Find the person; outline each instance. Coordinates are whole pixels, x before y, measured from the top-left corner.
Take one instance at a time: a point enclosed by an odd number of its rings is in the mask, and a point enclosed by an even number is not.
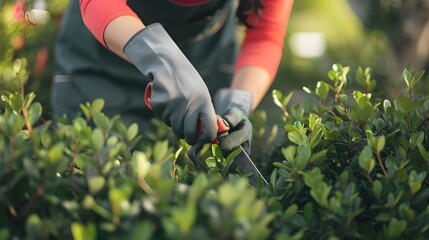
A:
[[[221,149],[231,150],[250,140],[252,130],[248,114],[257,107],[272,83],[280,62],[287,24],[294,0],[88,0],[71,1],[63,19],[55,48],[56,72],[53,80],[52,95],[52,105],[55,118],[63,116],[72,117],[79,112],[79,104],[92,101],[97,98],[103,98],[105,102],[104,113],[111,116],[119,114],[128,122],[138,122],[143,130],[148,124],[148,120],[154,116],[160,117],[173,131],[180,138],[184,138],[189,144],[211,142],[216,138],[217,130],[216,115],[223,116],[231,128],[231,133],[220,142]],[[149,82],[153,82],[150,99],[151,110],[146,106],[143,99],[143,94]],[[237,30],[239,25],[245,26],[245,36],[240,45]],[[202,126],[199,132],[199,122]]]

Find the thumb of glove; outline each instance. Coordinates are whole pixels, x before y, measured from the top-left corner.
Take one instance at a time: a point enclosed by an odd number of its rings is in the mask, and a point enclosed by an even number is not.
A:
[[[235,107],[228,109],[226,113],[222,117],[226,120],[230,127],[229,133],[226,137],[219,139],[219,145],[222,150],[229,151],[233,151],[241,146],[245,149],[247,153],[250,153],[250,148],[252,136],[252,125],[245,113],[241,110]]]

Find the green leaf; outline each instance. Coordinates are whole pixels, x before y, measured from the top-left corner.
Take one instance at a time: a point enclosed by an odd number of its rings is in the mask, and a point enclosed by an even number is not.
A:
[[[276,189],[276,185],[278,177],[278,170],[277,168],[273,170],[270,177],[270,182],[272,186],[273,189]]]
[[[41,117],[42,112],[42,108],[41,104],[37,102],[37,103],[32,104],[28,110],[28,120],[30,124],[31,125],[35,125],[33,124],[37,122],[36,121]]]
[[[1,240],[5,240],[10,239],[10,233],[8,229],[6,228],[0,228],[0,238]]]
[[[294,204],[292,204],[292,205],[288,207],[285,211],[283,215],[283,219],[286,220],[290,219],[293,216],[297,213],[298,209],[298,205]]]
[[[153,227],[151,222],[149,221],[143,221],[145,222],[141,222],[134,225],[133,226],[131,233],[131,240],[148,240],[153,239]]]
[[[418,174],[416,174],[418,173],[414,170],[413,169],[409,175],[408,183],[410,187],[412,195],[419,191],[422,185],[422,183],[426,177],[426,172],[424,171]]]
[[[97,236],[97,231],[96,227],[94,223],[89,223],[85,226],[84,224],[79,222],[76,222],[71,225],[71,229],[73,237],[74,240],[96,240]]]
[[[336,72],[342,72],[343,70],[343,66],[341,64],[335,63],[334,65],[333,63],[332,70],[334,70]]]
[[[93,176],[95,177],[90,177],[88,181],[88,186],[91,194],[95,194],[100,191],[104,187],[105,183],[105,178],[102,176]]]
[[[296,162],[295,161],[296,146],[292,146],[292,145],[286,148],[282,148],[282,153],[286,160],[292,163]]]
[[[93,146],[96,151],[100,151],[104,146],[105,142],[104,134],[102,130],[99,128],[95,128],[92,133],[91,137]]]
[[[362,151],[359,156],[359,157],[358,161],[361,168],[365,170],[368,174],[371,173],[371,172],[375,166],[375,162],[371,148],[368,146],[366,146]]]
[[[379,153],[384,149],[385,143],[385,139],[384,135],[380,135],[382,136],[376,138],[377,140],[376,148],[376,152]]]
[[[275,88],[272,92],[272,97],[274,102],[278,107],[283,108],[285,107],[282,102],[283,102],[283,97],[284,99],[282,92],[276,89]]]
[[[302,169],[306,167],[311,155],[311,148],[307,145],[302,145],[298,147],[297,152],[295,159],[296,165],[298,169]]]
[[[123,202],[127,200],[127,198],[126,193],[121,190],[123,189],[115,188],[111,188],[109,191],[109,199],[112,205],[117,206],[118,206]]]
[[[391,108],[391,102],[389,100],[385,99],[383,102],[383,108],[385,113],[388,113],[388,109]]]
[[[310,224],[312,220],[314,211],[314,208],[312,203],[306,203],[306,205],[304,207],[304,214],[303,212],[304,218],[307,224]]]
[[[402,95],[398,97],[394,102],[398,110],[403,113],[407,113],[411,111],[413,106],[412,107],[412,103],[410,99]]]
[[[107,117],[102,113],[98,112],[94,112],[93,115],[93,120],[96,126],[104,130],[107,130],[108,128],[109,121]]]
[[[383,186],[382,188],[382,186],[381,182],[379,180],[375,180],[373,184],[373,191],[376,196],[379,196],[381,194]]]
[[[422,144],[425,136],[424,137],[424,132],[422,131],[418,131],[420,132],[414,133],[412,134],[410,140],[410,144],[412,148],[414,148],[420,144]]]
[[[212,169],[217,169],[217,162],[215,158],[213,157],[209,157],[205,159],[205,162],[208,167]]]
[[[64,144],[63,142],[59,142],[53,146],[48,152],[49,159],[51,164],[56,164],[60,158],[62,158],[64,153],[65,147],[64,149]]]
[[[132,156],[131,161],[133,168],[134,173],[137,177],[139,179],[144,179],[149,172],[151,168],[151,164],[148,159],[145,153],[139,151],[135,151]]]
[[[329,87],[326,83],[322,81],[318,81],[316,87],[315,91],[316,95],[322,100],[325,99],[328,95],[329,91]]]
[[[224,160],[223,154],[221,149],[220,148],[217,144],[212,144],[211,146],[212,154],[216,161],[222,165],[223,166],[225,161]]]
[[[415,83],[416,85],[424,74],[426,72],[424,71],[424,70],[417,73],[412,76],[412,79],[410,83],[411,87],[414,87],[415,85]]]
[[[209,187],[209,183],[206,175],[204,174],[199,174],[197,176],[189,189],[188,194],[188,201],[192,204],[196,204],[199,198],[200,199],[202,197],[208,188]]]
[[[39,237],[42,231],[42,221],[39,216],[35,213],[33,213],[27,218],[25,226],[26,231],[27,235],[31,238],[37,239],[38,235]]]
[[[380,153],[383,149],[385,145],[385,139],[384,135],[378,136],[380,137],[374,137],[376,136],[369,135],[368,138],[368,143],[372,150],[376,153]]]
[[[307,139],[305,135],[302,134],[297,131],[292,131],[288,133],[288,137],[290,141],[299,145],[305,144]]]
[[[424,146],[422,144],[418,144],[418,148],[420,153],[425,160],[429,162],[429,154],[426,150]]]
[[[90,111],[93,115],[96,112],[101,112],[104,106],[104,100],[100,98],[99,98],[97,99],[96,99],[91,103],[90,107]]]
[[[409,88],[410,86],[410,82],[412,78],[412,74],[405,68],[402,73],[403,78],[406,83],[406,87]]]
[[[317,162],[322,160],[326,157],[327,153],[327,149],[325,149],[320,151],[316,153],[314,153],[312,154],[309,161],[312,163],[317,163]]]
[[[153,157],[156,162],[161,162],[166,159],[169,153],[169,142],[166,140],[162,141],[157,141],[154,146],[153,149]]]
[[[127,130],[127,140],[128,142],[133,140],[137,135],[139,130],[138,124],[136,123],[134,123],[130,125]]]
[[[404,220],[398,220],[395,218],[393,218],[389,223],[387,232],[388,234],[389,239],[394,239],[400,237],[404,231],[407,225],[407,222]]]

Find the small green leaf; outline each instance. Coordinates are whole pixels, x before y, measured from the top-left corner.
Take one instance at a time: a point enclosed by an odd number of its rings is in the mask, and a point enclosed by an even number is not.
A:
[[[343,70],[343,66],[341,64],[335,63],[334,65],[333,63],[332,70],[334,70],[336,72],[341,72]]]
[[[296,146],[292,146],[292,145],[286,148],[282,148],[282,153],[286,160],[292,163],[296,162],[295,161]]]
[[[77,222],[76,222],[71,225],[71,229],[73,237],[74,240],[95,240],[97,237],[97,230],[95,224],[91,223],[88,223],[86,227],[83,223]]]
[[[358,161],[361,168],[365,170],[368,174],[372,171],[375,165],[375,161],[373,157],[373,154],[370,147],[368,146],[366,146],[362,151],[359,156],[359,157]]]
[[[410,82],[412,78],[412,74],[405,68],[402,73],[403,78],[406,83],[406,87],[409,88],[410,86]]]
[[[133,225],[131,233],[131,240],[147,240],[154,239],[153,234],[153,230],[154,228],[149,220]]]
[[[100,98],[96,99],[91,103],[91,105],[90,109],[91,113],[98,112],[102,111],[102,110],[104,106],[104,100]]]
[[[35,213],[33,213],[27,218],[25,227],[27,235],[32,238],[37,239],[40,234],[41,234],[42,230],[42,221],[39,216]]]
[[[154,160],[158,162],[162,161],[166,159],[169,153],[169,144],[168,140],[163,140],[165,141],[160,141],[156,142],[153,148],[153,156]]]
[[[205,159],[205,162],[208,167],[212,169],[217,169],[217,162],[215,158],[213,157],[209,157]]]
[[[148,159],[145,153],[139,151],[135,151],[132,156],[131,162],[133,166],[133,170],[138,179],[144,179],[149,172],[151,167],[151,164]]]
[[[299,145],[305,144],[306,140],[306,136],[304,136],[297,131],[292,131],[288,133],[288,137],[290,141]]]
[[[103,113],[99,112],[94,112],[93,115],[93,120],[96,126],[104,130],[107,130],[108,128],[109,121],[108,119]]]
[[[42,113],[42,107],[40,103],[36,102],[37,103],[32,104],[28,110],[28,118],[30,125],[33,125],[40,117]]]
[[[283,215],[283,219],[285,220],[289,219],[296,214],[298,210],[298,206],[296,204],[292,204],[292,205],[288,207],[285,211]]]
[[[304,214],[303,212],[304,218],[307,224],[310,224],[312,220],[314,211],[314,208],[312,203],[306,203],[306,205],[304,207]]]
[[[171,210],[172,220],[174,222],[179,226],[180,231],[184,236],[188,234],[192,227],[196,219],[197,213],[196,209],[196,205],[189,203],[186,205],[187,206],[174,208]]]
[[[316,153],[314,153],[312,154],[309,161],[312,163],[317,163],[317,162],[322,160],[326,157],[327,153],[327,151],[329,150],[325,149],[320,151]]]
[[[388,238],[390,239],[394,239],[400,237],[407,225],[407,222],[404,220],[398,220],[395,218],[393,218],[389,223],[387,232],[388,234]]]
[[[402,95],[398,97],[394,102],[398,110],[403,113],[407,113],[411,111],[412,109],[412,103],[410,99]]]
[[[422,144],[418,144],[419,151],[423,158],[427,161],[429,161],[429,154],[426,150],[424,146]]]
[[[322,81],[318,81],[316,87],[315,91],[316,95],[322,100],[325,99],[328,95],[329,91],[329,87],[326,83]]]
[[[375,138],[377,139],[376,152],[379,153],[382,151],[385,145],[385,139],[384,135],[380,135],[382,136]]]
[[[216,144],[212,144],[211,146],[212,154],[216,161],[222,165],[224,165],[225,160],[224,159],[222,151],[218,145]]]
[[[311,155],[311,148],[307,145],[302,145],[298,147],[297,152],[295,159],[296,165],[298,169],[302,169],[305,167],[306,167]]]
[[[138,124],[136,123],[134,123],[130,125],[127,130],[127,141],[131,141],[137,136],[139,129]]]
[[[94,148],[96,151],[100,151],[103,147],[105,143],[104,135],[103,131],[99,128],[95,128],[92,133],[91,137]]]
[[[382,186],[381,182],[379,180],[375,180],[373,184],[373,191],[376,196],[379,196],[381,194],[383,186],[382,188]]]
[[[416,86],[414,85],[417,84],[423,75],[424,75],[425,71],[421,71],[417,73],[412,76],[412,79],[410,83],[411,87],[412,87]]]
[[[282,92],[276,89],[275,88],[272,92],[272,94],[273,100],[276,105],[281,108],[282,108],[286,107],[282,104],[283,100],[283,97],[284,99]]]
[[[0,239],[3,240],[10,239],[10,233],[8,229],[4,227],[2,228],[0,228]]]
[[[412,148],[414,148],[420,144],[422,144],[424,139],[424,132],[422,131],[418,131],[420,132],[414,133],[412,134],[410,140],[410,144]]]
[[[88,186],[91,194],[95,194],[100,191],[104,187],[105,183],[105,178],[102,176],[93,176],[95,177],[90,177],[88,181]]]

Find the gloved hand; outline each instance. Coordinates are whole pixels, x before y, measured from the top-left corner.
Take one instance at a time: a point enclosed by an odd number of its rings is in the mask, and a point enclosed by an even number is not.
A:
[[[161,24],[156,23],[146,27],[134,35],[125,45],[123,51],[137,68],[146,76],[153,80],[152,91],[150,102],[153,111],[160,116],[165,123],[172,128],[175,134],[180,138],[184,138],[190,144],[194,144],[197,140],[202,143],[211,142],[216,138],[217,131],[216,116],[209,92],[201,77],[196,70],[164,29]],[[202,132],[198,137],[198,121],[201,120],[202,126]]]
[[[235,150],[237,148],[241,145],[245,149],[247,153],[250,153],[250,149],[252,137],[252,125],[248,118],[249,113],[253,102],[253,97],[251,93],[245,90],[227,88],[223,88],[218,91],[215,96],[215,101],[214,103],[216,112],[228,122],[230,129],[229,133],[226,137],[219,139],[219,145],[222,150],[229,151]]]

